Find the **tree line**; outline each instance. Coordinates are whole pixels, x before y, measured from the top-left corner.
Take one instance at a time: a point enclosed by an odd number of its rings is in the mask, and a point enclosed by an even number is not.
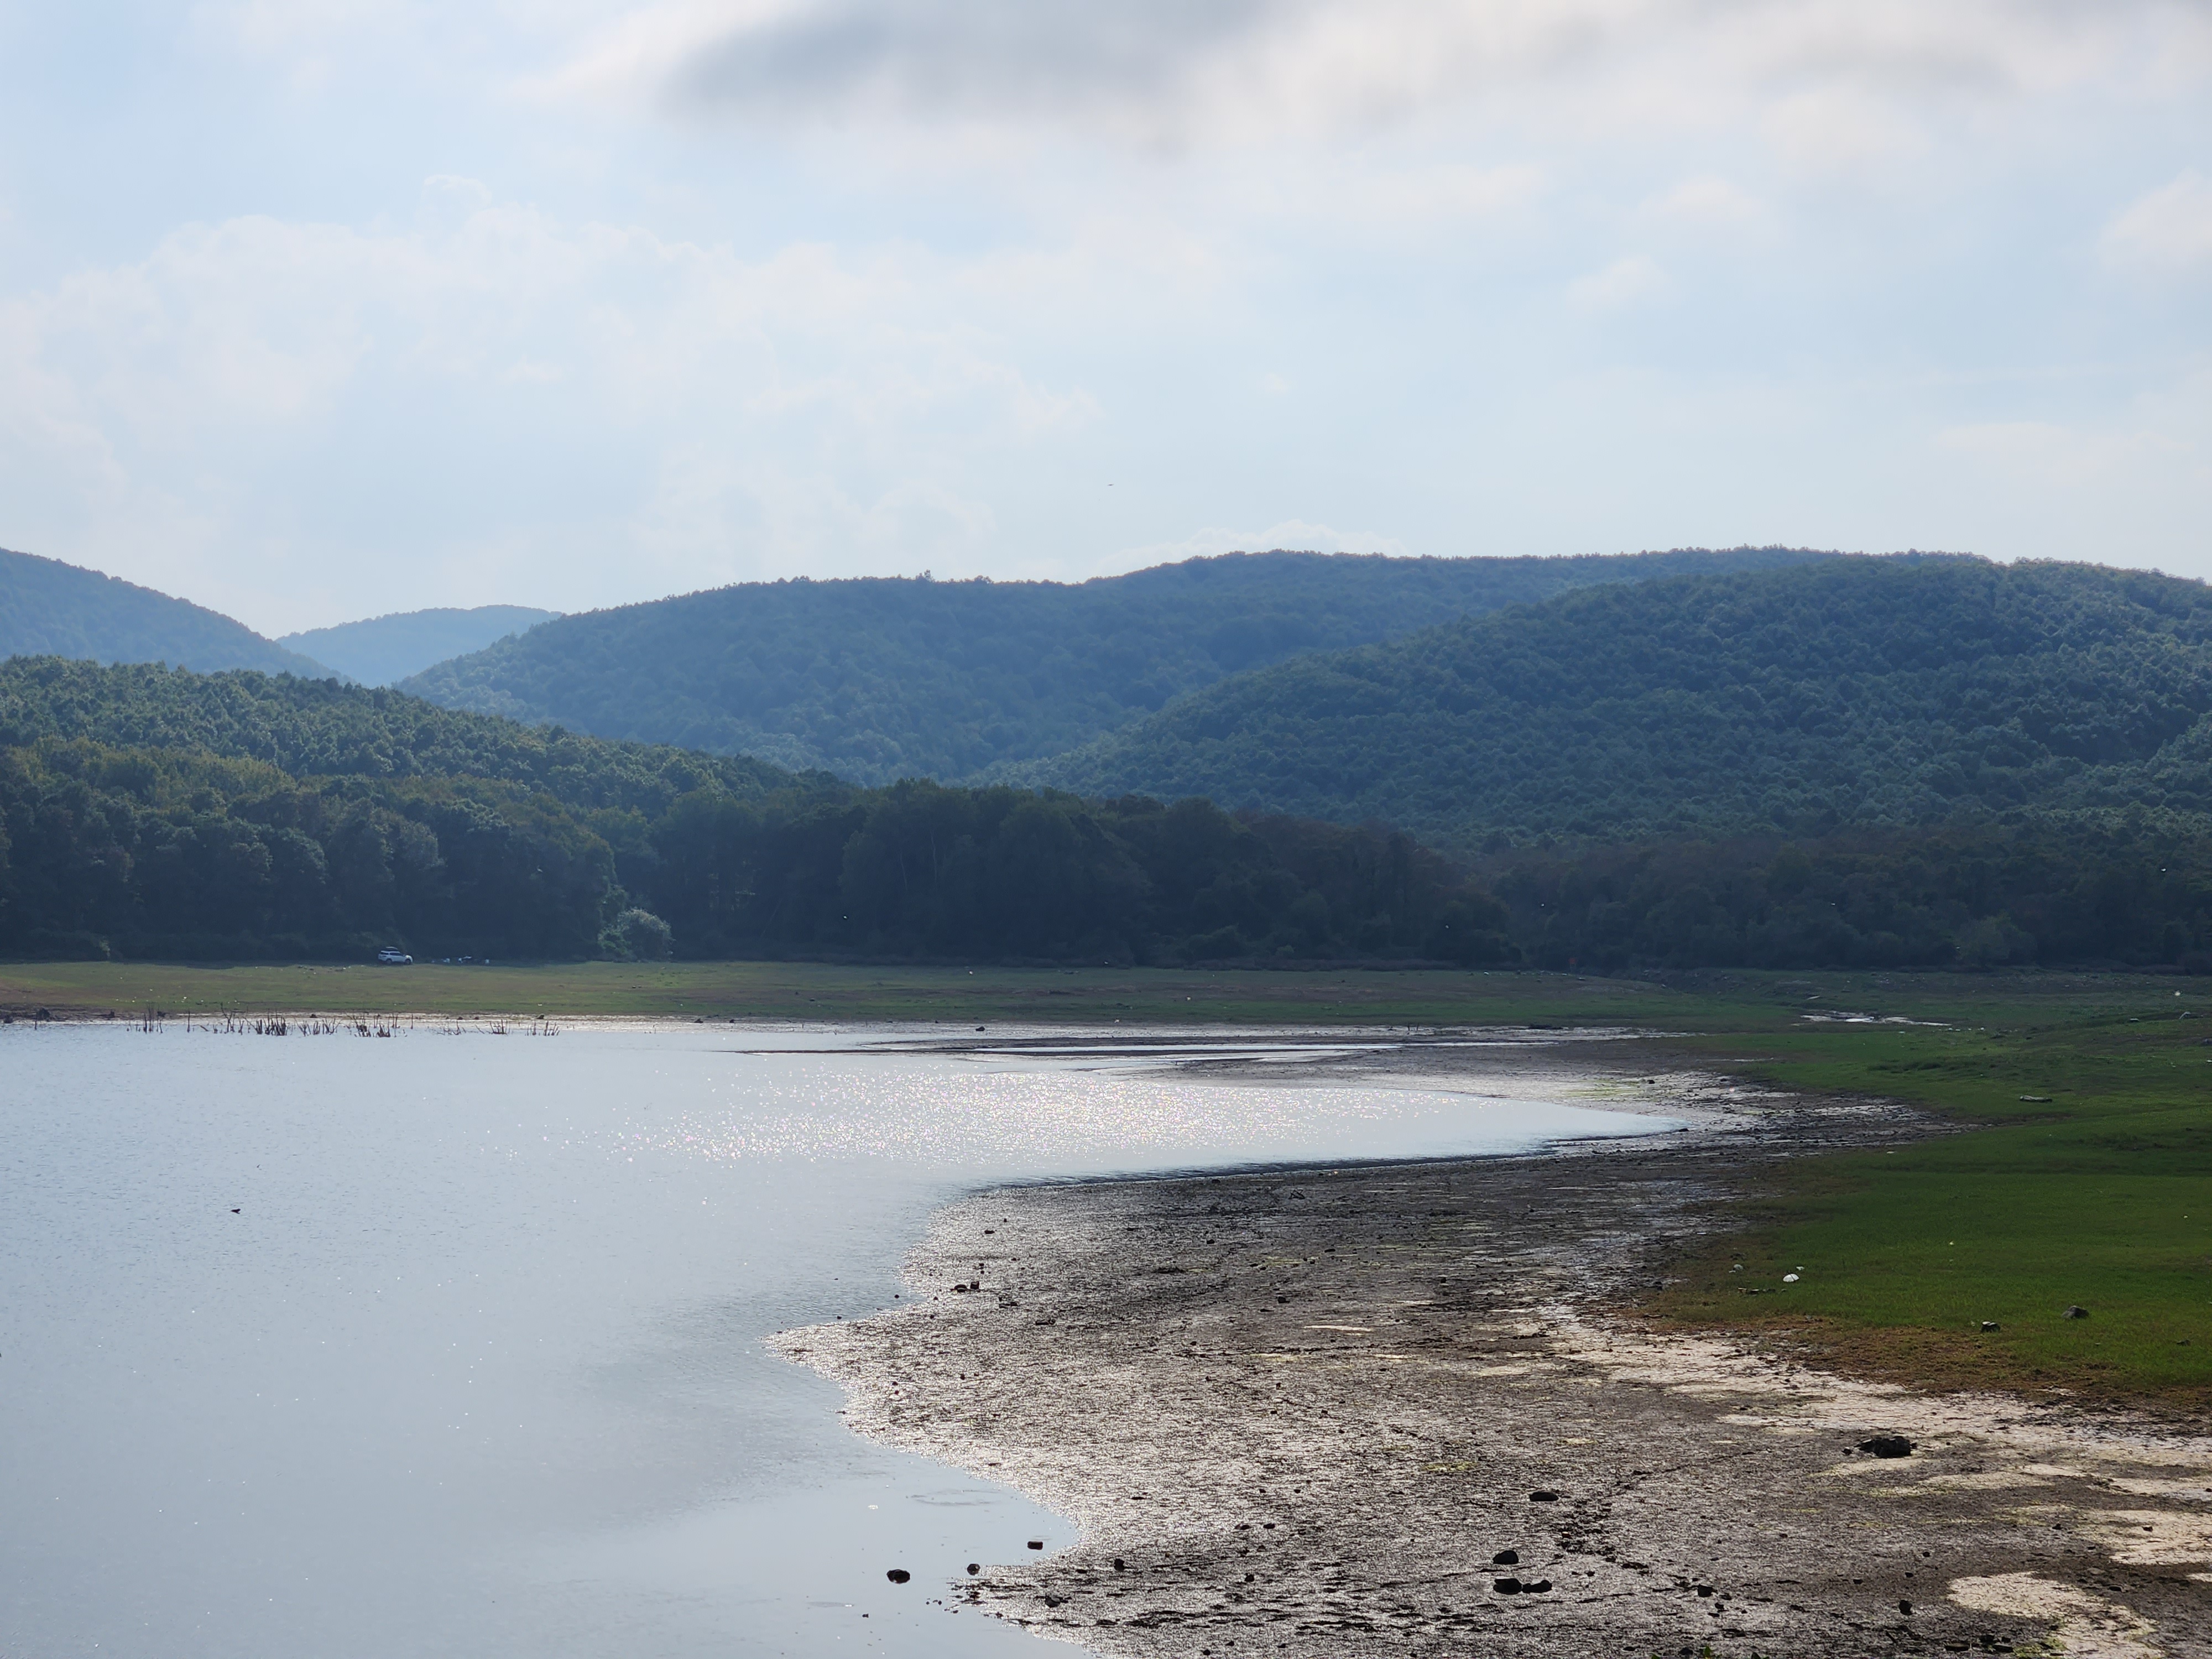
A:
[[[677,801],[629,877],[671,923],[679,951],[704,956],[838,952],[872,956],[1154,962],[1384,957],[1495,963],[1510,957],[1501,908],[1442,858],[1400,833],[1273,817],[1235,817],[1201,799],[1167,804],[1139,796],[1103,802],[1002,787],[969,789],[913,780],[832,801],[749,803],[703,793]]]
[[[0,665],[0,953],[187,959],[358,959],[390,943],[420,955],[545,960],[623,955],[1194,963],[1428,962],[1618,970],[1698,967],[1939,966],[2118,963],[2212,968],[2212,831],[2200,812],[2110,805],[1809,836],[1667,837],[1448,857],[1399,831],[1133,795],[1097,800],[1048,790],[907,781],[872,790],[763,765],[451,713],[396,693],[244,672],[217,675],[21,659]]]
[[[2014,822],[1850,834],[1804,841],[1673,842],[1526,853],[1486,859],[1480,874],[1508,912],[1507,933],[1531,964],[1595,971],[1643,968],[1968,967],[2104,963],[2212,970],[2212,837],[2195,816],[2126,811],[2021,817]]]
[[[578,811],[550,793],[497,779],[294,777],[263,762],[52,738],[0,750],[0,951],[19,955],[190,959],[361,958],[391,943],[419,955],[542,960],[658,954],[1184,963],[1257,957],[1505,960],[1502,910],[1442,860],[1401,835],[1280,819],[1237,820],[1205,801],[1097,803],[1004,787],[964,790],[914,781],[877,791],[793,789],[750,799],[710,786],[674,797],[664,812]]]

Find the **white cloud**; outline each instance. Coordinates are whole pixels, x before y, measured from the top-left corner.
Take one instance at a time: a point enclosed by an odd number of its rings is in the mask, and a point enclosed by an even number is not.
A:
[[[2211,48],[2202,10],[2180,0],[2118,0],[2094,8],[2015,0],[1959,0],[1938,8],[1907,0],[1754,0],[1720,8],[1702,0],[1127,0],[1112,7],[1079,0],[678,0],[615,15],[532,88],[544,94],[663,98],[673,107],[772,125],[799,122],[1047,128],[1171,148],[1273,137],[1375,131],[1455,108],[1480,119],[1548,108],[1556,122],[1607,131],[1705,130],[1768,112],[1775,136],[1808,161],[1827,167],[1912,153],[1915,143],[1899,111],[1914,101],[2019,99],[2124,75],[2195,77]]]
[[[2136,398],[2102,420],[2089,410],[2073,419],[2012,419],[1957,425],[1938,432],[1929,447],[1921,492],[1929,508],[1917,527],[1927,532],[1920,545],[1960,545],[1971,538],[1989,552],[2081,559],[2203,577],[2212,571],[2184,527],[2201,521],[2212,499],[2212,364],[2184,374],[2168,390]]]
[[[1608,311],[1627,307],[1661,295],[1668,286],[1666,273],[1650,256],[1639,253],[1621,258],[1601,270],[1574,280],[1567,289],[1567,300],[1572,307],[1583,311]]]
[[[2149,475],[2172,471],[2179,462],[2185,471],[2193,459],[2203,468],[2190,443],[2166,433],[2144,430],[2087,430],[2045,421],[2017,421],[1953,427],[1936,434],[1937,447],[1972,461],[2018,485],[2076,491],[2118,482],[2134,483]]]
[[[1682,180],[1663,191],[1646,198],[1638,208],[1636,216],[1640,222],[1696,232],[1740,228],[1761,222],[1769,212],[1765,203],[1734,182],[1716,175],[1705,174]]]
[[[1849,83],[1823,87],[1782,98],[1767,108],[1762,127],[1779,154],[1795,167],[1811,173],[1846,176],[1886,171],[1924,155],[1931,142],[1918,119],[1899,100]]]
[[[2118,267],[2162,276],[2212,275],[2212,183],[2192,168],[2134,202],[2109,222],[2100,245],[2106,262]]]
[[[0,137],[40,163],[7,179],[0,325],[0,542],[104,565],[284,627],[445,600],[529,599],[565,609],[750,575],[872,570],[1073,575],[1131,560],[1271,544],[1534,553],[1754,537],[2064,553],[2125,522],[2133,556],[2201,569],[2212,315],[2106,276],[2204,273],[2212,143],[2212,5],[2186,0],[198,0],[188,22],[149,12],[121,82],[101,9],[47,8],[38,47],[0,61]]]
[[[467,541],[471,520],[535,522],[556,547],[577,526],[551,530],[551,501],[580,501],[599,537],[678,577],[686,557],[735,574],[781,574],[828,559],[907,559],[915,548],[970,555],[994,527],[991,507],[945,482],[943,458],[961,450],[1015,451],[1095,419],[1096,402],[1082,387],[1042,386],[1012,361],[963,284],[978,281],[1004,306],[1051,299],[910,249],[856,260],[801,244],[757,260],[617,225],[565,225],[538,211],[495,201],[442,224],[377,232],[252,218],[178,230],[140,262],[82,271],[52,289],[0,301],[0,419],[15,457],[10,487],[43,495],[48,537],[11,536],[141,571],[148,546],[227,550],[223,578],[186,585],[216,603],[267,586],[250,551],[258,544],[400,536],[450,510],[436,538]],[[567,605],[606,599],[604,562],[561,579]],[[428,574],[428,550],[386,561],[386,575]],[[317,501],[319,488],[358,493],[362,467],[377,475],[364,502]]]

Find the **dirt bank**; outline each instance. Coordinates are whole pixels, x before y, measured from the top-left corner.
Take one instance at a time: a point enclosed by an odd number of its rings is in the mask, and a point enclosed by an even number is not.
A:
[[[787,1334],[784,1351],[843,1382],[855,1430],[1007,1482],[1081,1522],[1085,1542],[1051,1559],[992,1565],[956,1590],[963,1601],[1106,1655],[1878,1655],[1991,1650],[2212,1656],[2212,1442],[2143,1421],[1995,1397],[1923,1395],[1823,1375],[1778,1346],[1652,1334],[1608,1314],[1700,1224],[1720,1176],[1746,1161],[1927,1131],[1890,1108],[1760,1097],[1718,1079],[1670,1071],[1638,1045],[1567,1043],[1543,1054],[1398,1056],[1389,1066],[1481,1079],[1533,1067],[1693,1121],[1697,1128],[1547,1157],[997,1190],[944,1212],[908,1265],[920,1302],[865,1321]],[[1880,1433],[1911,1438],[1910,1456],[1877,1457],[1853,1449]]]

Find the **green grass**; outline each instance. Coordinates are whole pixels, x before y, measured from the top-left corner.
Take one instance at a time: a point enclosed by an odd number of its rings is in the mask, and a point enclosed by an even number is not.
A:
[[[1692,1258],[1685,1283],[1656,1299],[1659,1310],[1690,1322],[1795,1327],[1871,1370],[1918,1380],[2212,1404],[2212,1019],[2179,1018],[2206,1012],[2200,988],[2152,979],[2071,1012],[2030,999],[1984,1003],[1978,1012],[2002,1022],[1948,1030],[1853,1028],[1770,1038],[1748,1070],[1782,1086],[1899,1097],[1927,1108],[1965,1131],[1893,1150],[1806,1158],[1747,1188],[1739,1199],[1741,1229]],[[1707,1043],[1741,1060],[1748,1042]],[[2088,1310],[2087,1320],[2062,1317],[2069,1304]]]
[[[2172,986],[2136,975],[1709,975],[1672,984],[1540,972],[901,967],[750,962],[381,968],[373,966],[0,962],[0,1010],[21,1017],[42,1006],[59,1016],[138,1013],[149,1006],[178,1012],[501,1013],[517,1016],[791,1018],[1379,1024],[1522,1024],[1622,1025],[1706,1036],[1717,1060],[1828,1036],[1803,1025],[1802,1008],[1849,1008],[1963,1021],[2124,1016]]]
[[[46,1008],[58,1018],[114,1013],[477,1013],[763,1020],[896,1020],[1080,1022],[1084,1024],[1631,1024],[1663,1030],[1712,1016],[1712,999],[1629,980],[1597,980],[1562,973],[1483,973],[1480,971],[1236,971],[1232,969],[1007,969],[1004,967],[841,967],[823,963],[579,963],[544,967],[187,967],[161,963],[0,963],[0,1010],[16,1016]]]
[[[200,966],[103,963],[0,963],[0,1009],[19,1017],[44,1006],[58,1017],[143,1012],[384,1012],[674,1018],[1138,1024],[1443,1024],[1498,1021],[1666,1026],[1699,1010],[1702,999],[1642,984],[1558,975],[1364,971],[1288,972],[1158,969],[852,967],[804,963],[598,963],[523,967]]]
[[[2212,982],[2136,974],[1711,975],[1668,985],[1548,974],[908,968],[741,963],[474,968],[198,967],[117,963],[0,964],[0,1011],[70,1015],[297,1012],[937,1021],[947,1024],[1615,1024],[1666,1033],[1666,1047],[1785,1088],[1903,1099],[1929,1110],[1956,1131],[1894,1150],[1815,1155],[1746,1174],[1722,1233],[1650,1310],[1687,1324],[1793,1330],[1864,1370],[1923,1382],[2040,1389],[2212,1407]],[[1942,1022],[1942,1025],[1814,1024],[1805,1012],[1841,1009]],[[2089,1309],[2087,1321],[2061,1319],[2069,1304]]]

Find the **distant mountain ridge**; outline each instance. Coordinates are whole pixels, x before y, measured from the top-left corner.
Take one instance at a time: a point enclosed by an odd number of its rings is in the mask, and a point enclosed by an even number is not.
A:
[[[0,657],[54,655],[108,663],[162,662],[204,672],[242,668],[322,679],[333,672],[321,662],[269,640],[228,617],[168,595],[94,571],[35,555],[0,550]]]
[[[1828,556],[1801,549],[1743,549],[1555,558],[1401,558],[1277,551],[1201,558],[1079,584],[876,579],[748,584],[561,618],[404,681],[401,689],[447,707],[561,725],[599,735],[750,754],[793,769],[826,769],[866,785],[915,775],[959,781],[1080,746],[1231,675],[1303,653],[1388,640],[1450,618],[1601,584],[1786,566]]]
[[[1833,559],[1799,568],[1607,586],[1428,629],[1388,644],[1304,657],[1224,681],[1079,751],[1012,769],[1013,779],[1095,796],[1206,794],[1221,804],[1351,823],[1376,818],[1444,847],[1783,835],[2000,817],[2016,811],[2212,812],[2212,592],[2203,582],[2100,567],[1900,555]]]
[[[434,608],[392,614],[283,635],[276,643],[310,657],[368,686],[388,686],[448,659],[478,651],[507,635],[521,633],[561,613],[517,605],[487,605],[471,608]]]

